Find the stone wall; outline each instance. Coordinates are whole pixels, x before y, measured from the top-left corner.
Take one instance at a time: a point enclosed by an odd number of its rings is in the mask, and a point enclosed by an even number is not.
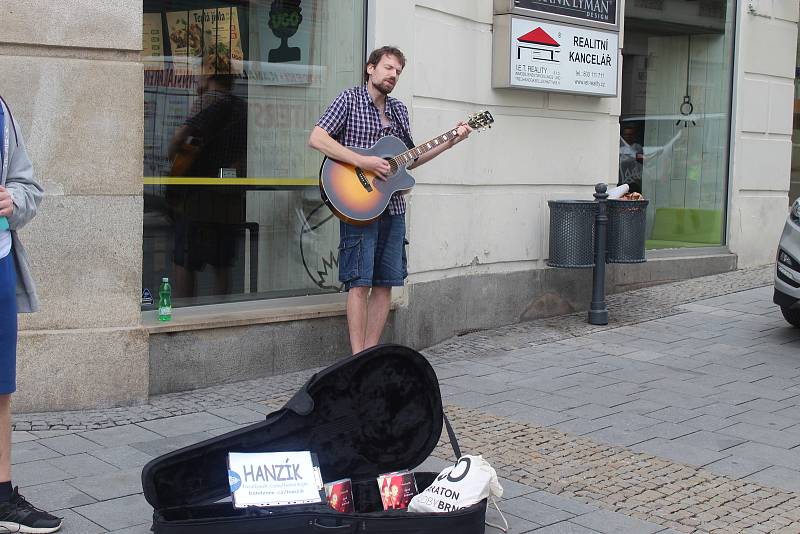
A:
[[[141,288],[143,80],[140,60],[142,2],[124,0],[18,0],[0,5],[0,69],[3,73],[2,92],[21,125],[36,174],[47,191],[38,217],[20,234],[30,255],[42,305],[39,313],[20,316],[18,391],[14,396],[15,411],[45,410],[125,404],[145,400],[147,393],[148,359],[147,337],[140,327],[139,301]]]

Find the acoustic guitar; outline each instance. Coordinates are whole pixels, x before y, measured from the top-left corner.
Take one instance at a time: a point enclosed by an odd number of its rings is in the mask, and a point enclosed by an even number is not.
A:
[[[411,189],[416,182],[407,171],[406,167],[424,153],[456,137],[458,129],[454,128],[437,137],[410,149],[396,136],[384,136],[368,149],[348,147],[352,151],[364,155],[380,157],[386,160],[390,166],[390,174],[383,181],[371,172],[325,157],[320,170],[319,184],[322,199],[339,219],[354,225],[366,225],[377,219],[386,208],[392,195],[397,192]],[[490,128],[494,120],[488,111],[482,110],[468,117],[467,124],[475,130]]]

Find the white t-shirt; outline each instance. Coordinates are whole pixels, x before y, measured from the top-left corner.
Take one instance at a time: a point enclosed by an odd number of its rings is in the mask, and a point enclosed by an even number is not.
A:
[[[0,259],[5,258],[10,252],[12,245],[12,240],[10,231],[6,230],[0,230]]]

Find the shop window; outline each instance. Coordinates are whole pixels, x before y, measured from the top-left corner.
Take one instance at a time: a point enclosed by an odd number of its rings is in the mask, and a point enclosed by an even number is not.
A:
[[[143,30],[144,96],[144,210],[143,289],[154,295],[163,275],[172,281],[174,305],[181,306],[326,293],[339,291],[337,269],[338,223],[320,201],[317,176],[322,157],[306,146],[309,132],[329,102],[342,89],[360,83],[364,53],[364,0],[263,0],[222,2],[209,0],[144,0]]]
[[[620,129],[619,182],[626,183],[650,200],[647,222],[647,249],[716,246],[723,244],[729,155],[730,120],[735,2],[730,0],[628,0],[625,6],[625,33],[623,53]]]

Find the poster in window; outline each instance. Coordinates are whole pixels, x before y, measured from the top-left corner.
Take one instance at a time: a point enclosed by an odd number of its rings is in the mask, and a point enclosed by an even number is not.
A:
[[[260,58],[271,63],[311,64],[310,57],[311,44],[316,6],[316,2],[312,0],[272,0],[268,10],[264,8],[258,10],[258,34]]]
[[[142,58],[145,70],[163,70],[163,66],[164,44],[163,42],[161,13],[143,13],[142,50]]]
[[[167,176],[171,167],[171,163],[168,158],[168,146],[175,132],[189,117],[196,98],[196,79],[192,76],[182,75],[170,70],[146,71],[144,75],[144,144],[145,148],[144,167],[145,176]]]
[[[243,54],[237,7],[224,8],[201,10],[189,12],[189,19],[190,29],[195,27],[202,37],[202,74],[240,74],[243,69]]]
[[[166,12],[167,27],[173,67],[177,74],[185,74],[200,73],[195,68],[202,53],[202,26],[190,21],[191,12],[187,11]]]

